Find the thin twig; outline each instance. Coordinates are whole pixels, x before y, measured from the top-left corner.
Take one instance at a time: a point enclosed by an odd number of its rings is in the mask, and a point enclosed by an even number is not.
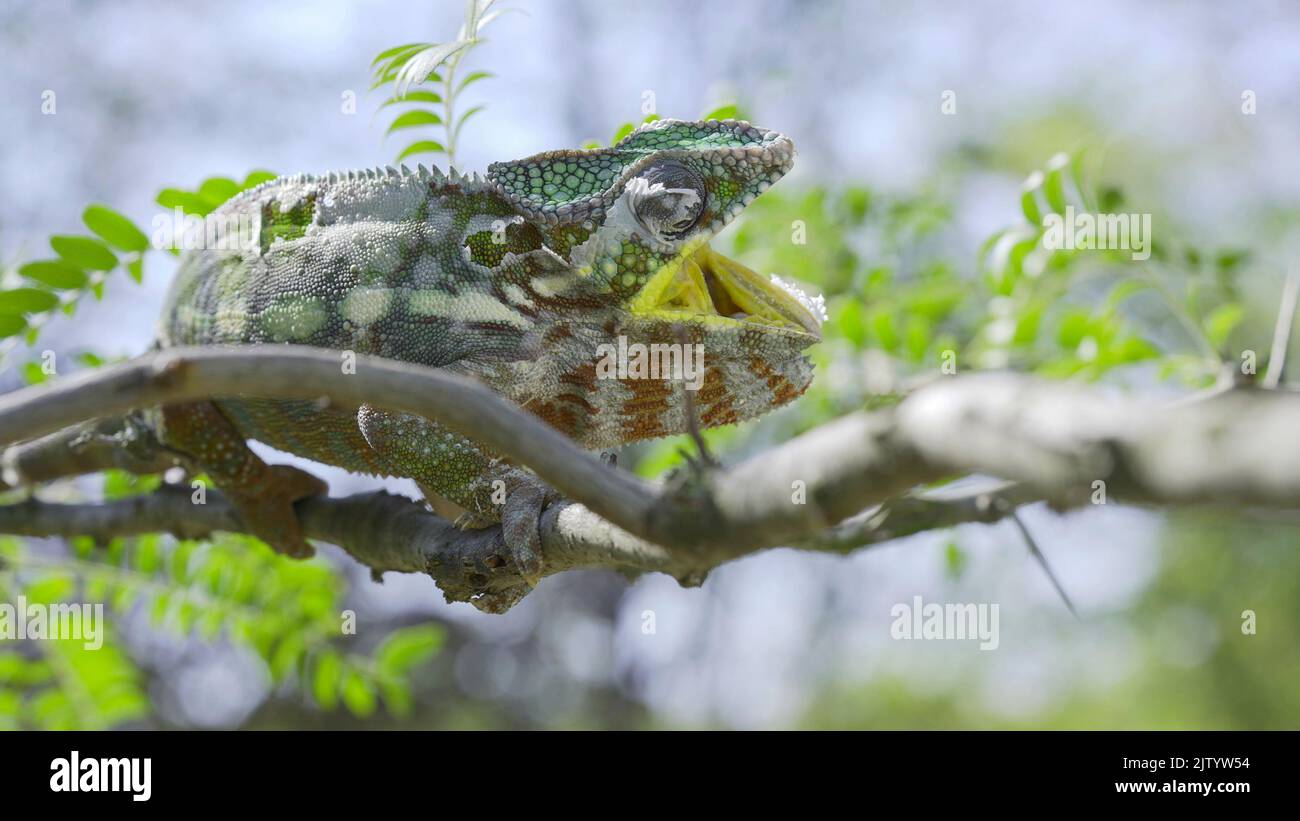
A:
[[[1300,264],[1293,263],[1290,267],[1284,285],[1272,343],[1267,372],[1262,382],[1262,386],[1269,389],[1276,389],[1284,382],[1286,361],[1296,313],[1297,303],[1300,299]]]
[[[1062,585],[1052,570],[1045,557],[1028,529],[1017,512],[1013,510],[1009,516],[1021,534],[1029,551],[1038,562],[1052,584],[1070,612],[1075,618],[1079,618],[1078,613]]]

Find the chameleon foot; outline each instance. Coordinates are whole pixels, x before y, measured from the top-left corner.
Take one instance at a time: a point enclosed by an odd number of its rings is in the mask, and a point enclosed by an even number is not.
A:
[[[531,587],[535,587],[541,578],[542,568],[540,518],[547,505],[557,498],[556,494],[529,474],[517,472],[505,478],[507,494],[501,520],[504,539],[522,575]]]
[[[266,479],[254,490],[227,491],[238,518],[251,534],[262,540],[278,552],[294,558],[308,558],[314,555],[314,549],[303,536],[293,503],[304,498],[325,493],[328,489],[326,483],[312,475],[288,465],[268,465]]]

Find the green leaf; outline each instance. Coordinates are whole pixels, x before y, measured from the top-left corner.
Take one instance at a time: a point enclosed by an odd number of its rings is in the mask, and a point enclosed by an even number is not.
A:
[[[1021,185],[1021,208],[1028,222],[1035,226],[1042,226],[1043,216],[1038,202],[1037,193],[1043,182],[1043,176],[1041,172],[1035,170]]]
[[[938,281],[921,286],[904,299],[907,311],[919,314],[933,321],[940,321],[949,315],[966,297],[966,290],[958,284]]]
[[[83,223],[94,233],[119,250],[131,252],[144,252],[149,246],[148,238],[131,220],[119,213],[105,206],[96,204],[88,207],[82,214]]]
[[[29,710],[38,725],[46,729],[74,729],[77,725],[76,712],[68,695],[57,689],[46,689],[30,701]]]
[[[49,376],[45,373],[41,363],[34,361],[30,361],[23,364],[22,368],[24,380],[28,385],[34,385],[43,383],[48,381]]]
[[[1086,184],[1087,174],[1084,166],[1086,151],[1081,150],[1072,155],[1070,164],[1071,176],[1075,186],[1081,197],[1085,208],[1093,211],[1097,210],[1095,199],[1091,192],[1090,186]]]
[[[165,625],[172,602],[172,592],[168,591],[159,594],[153,601],[150,611],[151,622],[156,628]]]
[[[427,43],[410,43],[393,47],[380,52],[372,61],[371,66],[373,67],[386,60],[396,57],[404,52],[408,52],[412,54],[431,45]]]
[[[275,179],[279,175],[267,170],[259,169],[250,172],[245,178],[241,186],[241,190],[247,190],[268,181]]]
[[[453,133],[453,143],[458,139],[459,135],[465,124],[472,116],[482,111],[486,107],[482,105],[478,105],[471,108],[461,115],[454,128]]]
[[[5,338],[13,336],[23,332],[27,327],[27,321],[23,316],[16,314],[9,314],[0,314],[0,338]]]
[[[458,85],[455,92],[458,95],[469,85],[480,80],[496,77],[492,72],[484,71],[475,71],[467,75]]]
[[[355,671],[351,671],[345,676],[342,687],[342,699],[344,704],[351,713],[362,718],[370,716],[376,709],[376,695],[371,685],[365,678]]]
[[[871,312],[867,323],[880,347],[891,353],[897,350],[900,340],[894,317],[887,308],[878,308]]]
[[[932,330],[932,324],[926,317],[919,315],[908,316],[904,324],[904,339],[906,350],[912,361],[918,362],[922,360],[928,348]]]
[[[30,603],[47,604],[64,600],[74,591],[76,585],[74,580],[69,574],[61,572],[54,572],[39,578],[28,585],[24,591],[24,595]]]
[[[415,103],[419,102],[437,104],[442,102],[442,97],[438,94],[434,92],[426,90],[413,90],[408,92],[403,96],[399,97],[395,96],[388,99],[383,102],[380,107],[381,108],[396,104],[407,103]]]
[[[129,261],[126,266],[128,274],[137,284],[141,283],[143,278],[143,258],[138,256]]]
[[[626,122],[618,128],[611,140],[611,146],[616,144],[628,136],[636,129],[636,125],[631,122]]]
[[[1111,359],[1119,363],[1128,363],[1156,358],[1160,355],[1158,349],[1146,340],[1139,337],[1130,336],[1122,339],[1112,345],[1108,353]]]
[[[327,650],[320,655],[316,661],[313,678],[312,691],[316,702],[324,709],[330,710],[337,706],[343,666],[338,653],[332,650]]]
[[[839,329],[840,333],[856,348],[861,348],[866,340],[867,335],[863,315],[863,309],[861,301],[854,299],[844,299],[833,313],[835,327]]]
[[[89,279],[84,271],[72,266],[61,260],[44,260],[27,263],[18,269],[20,275],[57,289],[74,289],[83,287]]]
[[[373,75],[373,80],[368,90],[373,90],[386,84],[393,82],[405,61],[403,58],[384,65],[381,70],[376,70]]]
[[[56,254],[72,266],[85,270],[106,271],[116,267],[118,260],[105,243],[97,239],[82,236],[68,235],[55,235],[50,237],[49,243]]]
[[[404,159],[415,154],[424,153],[445,153],[445,149],[439,142],[429,140],[415,142],[408,146],[397,156],[396,161],[400,163]]]
[[[305,650],[305,645],[301,637],[295,633],[290,633],[279,642],[269,662],[270,670],[274,681],[283,681],[298,669],[303,654]]]
[[[418,109],[405,112],[394,119],[385,133],[390,134],[400,129],[430,125],[437,125],[442,124],[442,118],[434,112],[424,109]]]
[[[948,576],[953,579],[958,579],[962,576],[968,562],[968,558],[955,540],[950,540],[945,547],[945,568]]]
[[[1044,309],[1038,305],[1033,305],[1025,308],[1017,318],[1011,344],[1019,346],[1031,345],[1037,338]]]
[[[1092,322],[1090,315],[1082,311],[1074,310],[1064,316],[1058,328],[1057,339],[1062,349],[1069,351],[1075,350],[1083,339],[1088,335]]]
[[[20,314],[45,312],[55,307],[60,303],[57,295],[49,291],[27,287],[20,287],[0,292],[0,313],[15,313]]]
[[[170,209],[179,207],[186,215],[207,216],[215,207],[198,194],[174,188],[167,188],[160,192],[156,198],[156,202],[162,207]]]
[[[385,674],[393,676],[403,675],[435,655],[442,645],[445,633],[438,627],[431,625],[420,625],[393,631],[376,650],[374,656],[376,667]]]
[[[1223,273],[1230,273],[1234,271],[1250,258],[1251,254],[1249,250],[1241,249],[1222,251],[1217,254],[1214,261],[1216,268]]]
[[[736,119],[738,116],[738,107],[734,104],[728,104],[716,108],[700,117],[703,120],[719,120]]]
[[[232,179],[224,177],[211,177],[201,182],[197,194],[213,206],[214,210],[234,196],[241,190],[239,185]]]
[[[1063,153],[1058,153],[1049,160],[1043,189],[1048,203],[1052,210],[1063,215],[1068,204],[1064,184],[1064,178],[1070,166],[1070,159],[1068,155]]]
[[[409,685],[405,682],[384,680],[380,682],[383,699],[390,713],[397,717],[401,718],[409,716],[412,712],[413,702]]]
[[[1243,307],[1236,303],[1226,303],[1213,310],[1205,320],[1204,324],[1208,338],[1216,348],[1222,348],[1233,331],[1243,319],[1245,312]]]

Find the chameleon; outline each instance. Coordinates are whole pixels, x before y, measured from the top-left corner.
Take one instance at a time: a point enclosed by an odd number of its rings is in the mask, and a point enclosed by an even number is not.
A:
[[[182,257],[159,323],[157,346],[290,344],[362,353],[443,369],[477,379],[589,450],[614,448],[627,443],[750,419],[799,397],[811,383],[814,368],[804,351],[821,339],[821,305],[776,278],[768,279],[713,250],[708,241],[793,166],[794,144],[785,135],[735,120],[683,121],[662,119],[645,124],[609,148],[552,151],[489,166],[485,176],[406,167],[276,178],[235,196],[206,219],[248,221],[249,240],[235,247],[189,251]],[[470,528],[501,522],[510,552],[526,579],[541,572],[538,515],[553,498],[535,476],[433,420],[364,404],[354,413],[303,401],[229,397],[156,408],[159,441],[210,478],[230,499],[243,526],[276,550],[299,558],[313,554],[294,513],[293,502],[327,490],[322,481],[289,465],[268,465],[249,448],[248,440],[354,472],[414,479],[432,509]],[[631,345],[689,344],[702,352],[703,376],[689,404],[675,380],[612,376],[600,367],[601,351],[617,341]]]

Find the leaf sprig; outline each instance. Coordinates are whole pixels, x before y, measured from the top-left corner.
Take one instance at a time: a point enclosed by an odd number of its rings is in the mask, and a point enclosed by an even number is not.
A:
[[[124,269],[137,284],[143,280],[143,256],[149,247],[148,237],[128,218],[106,206],[96,204],[84,209],[82,220],[90,234],[60,234],[49,237],[49,244],[55,256],[22,264],[0,275],[0,327],[0,359],[19,338],[32,345],[38,337],[40,327],[60,311],[70,316],[87,293],[101,300],[105,281],[116,269]]]
[[[489,24],[505,13],[520,10],[512,8],[493,8],[499,0],[467,0],[465,20],[455,40],[445,43],[411,43],[387,49],[376,56],[371,65],[372,77],[371,90],[389,86],[391,94],[380,104],[380,110],[396,105],[412,106],[393,119],[384,136],[413,129],[432,127],[441,131],[442,140],[418,139],[405,146],[395,159],[399,163],[410,156],[427,153],[445,155],[449,164],[455,164],[457,145],[465,122],[485,108],[480,104],[459,112],[458,99],[468,86],[496,75],[478,70],[459,77],[460,63],[473,47],[483,42],[482,33]]]

